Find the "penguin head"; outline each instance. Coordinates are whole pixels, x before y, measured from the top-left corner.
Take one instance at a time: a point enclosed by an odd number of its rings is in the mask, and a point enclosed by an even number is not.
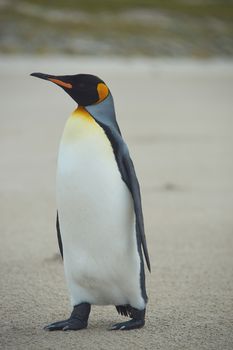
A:
[[[46,80],[50,81],[61,87],[67,93],[81,106],[86,106],[96,104],[102,101],[108,96],[110,92],[104,81],[96,76],[88,74],[66,75],[62,76],[58,76],[40,73],[32,73],[31,76],[37,77]]]

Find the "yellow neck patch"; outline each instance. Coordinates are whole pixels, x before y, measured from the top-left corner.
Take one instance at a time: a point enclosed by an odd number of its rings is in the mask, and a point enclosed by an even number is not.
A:
[[[72,113],[71,117],[76,118],[82,118],[91,122],[95,122],[94,121],[93,117],[89,114],[85,108],[81,106],[80,106]]]
[[[71,115],[68,119],[65,126],[62,138],[62,143],[65,144],[73,144],[80,141],[82,139],[89,137],[89,136],[93,137],[93,135],[101,129],[102,130],[91,115],[86,111],[84,107],[80,106],[79,106]]]

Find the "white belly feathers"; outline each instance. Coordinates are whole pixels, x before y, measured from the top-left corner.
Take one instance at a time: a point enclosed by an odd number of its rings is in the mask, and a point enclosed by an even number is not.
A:
[[[130,304],[134,307],[142,309],[146,306],[141,295],[140,282],[140,260],[137,248],[135,228],[135,218],[132,197],[126,185],[122,180],[111,145],[103,130],[83,108],[79,107],[67,121],[61,141],[58,160],[57,179],[57,202],[63,248],[65,273],[73,307],[82,302],[88,302],[92,304],[108,304],[119,305]]]

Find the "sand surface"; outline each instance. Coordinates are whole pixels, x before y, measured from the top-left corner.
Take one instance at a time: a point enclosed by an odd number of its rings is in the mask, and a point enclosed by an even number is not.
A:
[[[0,58],[1,107],[0,118],[0,189],[1,193],[0,210],[0,300],[1,306],[0,349],[197,349],[233,349],[233,343],[233,166],[233,64],[221,62],[161,61],[116,61],[81,59],[61,59],[11,58]],[[45,82],[28,76],[33,71],[62,74],[85,72],[95,73],[108,82],[114,96],[118,120],[135,164],[142,189],[147,237],[152,266],[152,275],[147,274],[147,281],[149,300],[146,325],[143,329],[129,332],[110,332],[106,330],[111,324],[122,319],[116,312],[114,307],[93,307],[88,329],[78,332],[46,332],[41,328],[49,322],[65,318],[70,314],[70,308],[61,261],[59,257],[55,229],[55,180],[57,149],[65,120],[76,105],[62,90]]]

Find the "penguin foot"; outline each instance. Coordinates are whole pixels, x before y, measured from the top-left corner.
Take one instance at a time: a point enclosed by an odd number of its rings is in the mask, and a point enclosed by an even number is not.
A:
[[[115,324],[108,330],[131,330],[144,327],[145,321],[144,319],[140,320],[135,319],[131,319],[131,320],[124,322]]]
[[[70,319],[62,321],[57,321],[59,322],[52,323],[44,327],[44,330],[49,331],[54,331],[61,330],[65,331],[72,330],[78,330],[83,329],[87,327],[87,322],[82,322],[81,320],[75,319],[77,320],[73,319],[70,318]]]
[[[133,306],[127,305],[120,305],[116,306],[118,313],[119,313],[125,316],[130,316],[131,320],[124,322],[115,324],[108,330],[130,330],[140,328],[144,326],[145,322],[145,315],[146,309],[141,310],[131,307]]]
[[[54,331],[61,330],[65,331],[72,330],[80,330],[86,328],[88,324],[88,319],[90,312],[91,307],[90,304],[86,303],[82,303],[76,306],[75,306],[73,310],[69,319],[52,323],[44,327],[44,330],[49,331]]]

